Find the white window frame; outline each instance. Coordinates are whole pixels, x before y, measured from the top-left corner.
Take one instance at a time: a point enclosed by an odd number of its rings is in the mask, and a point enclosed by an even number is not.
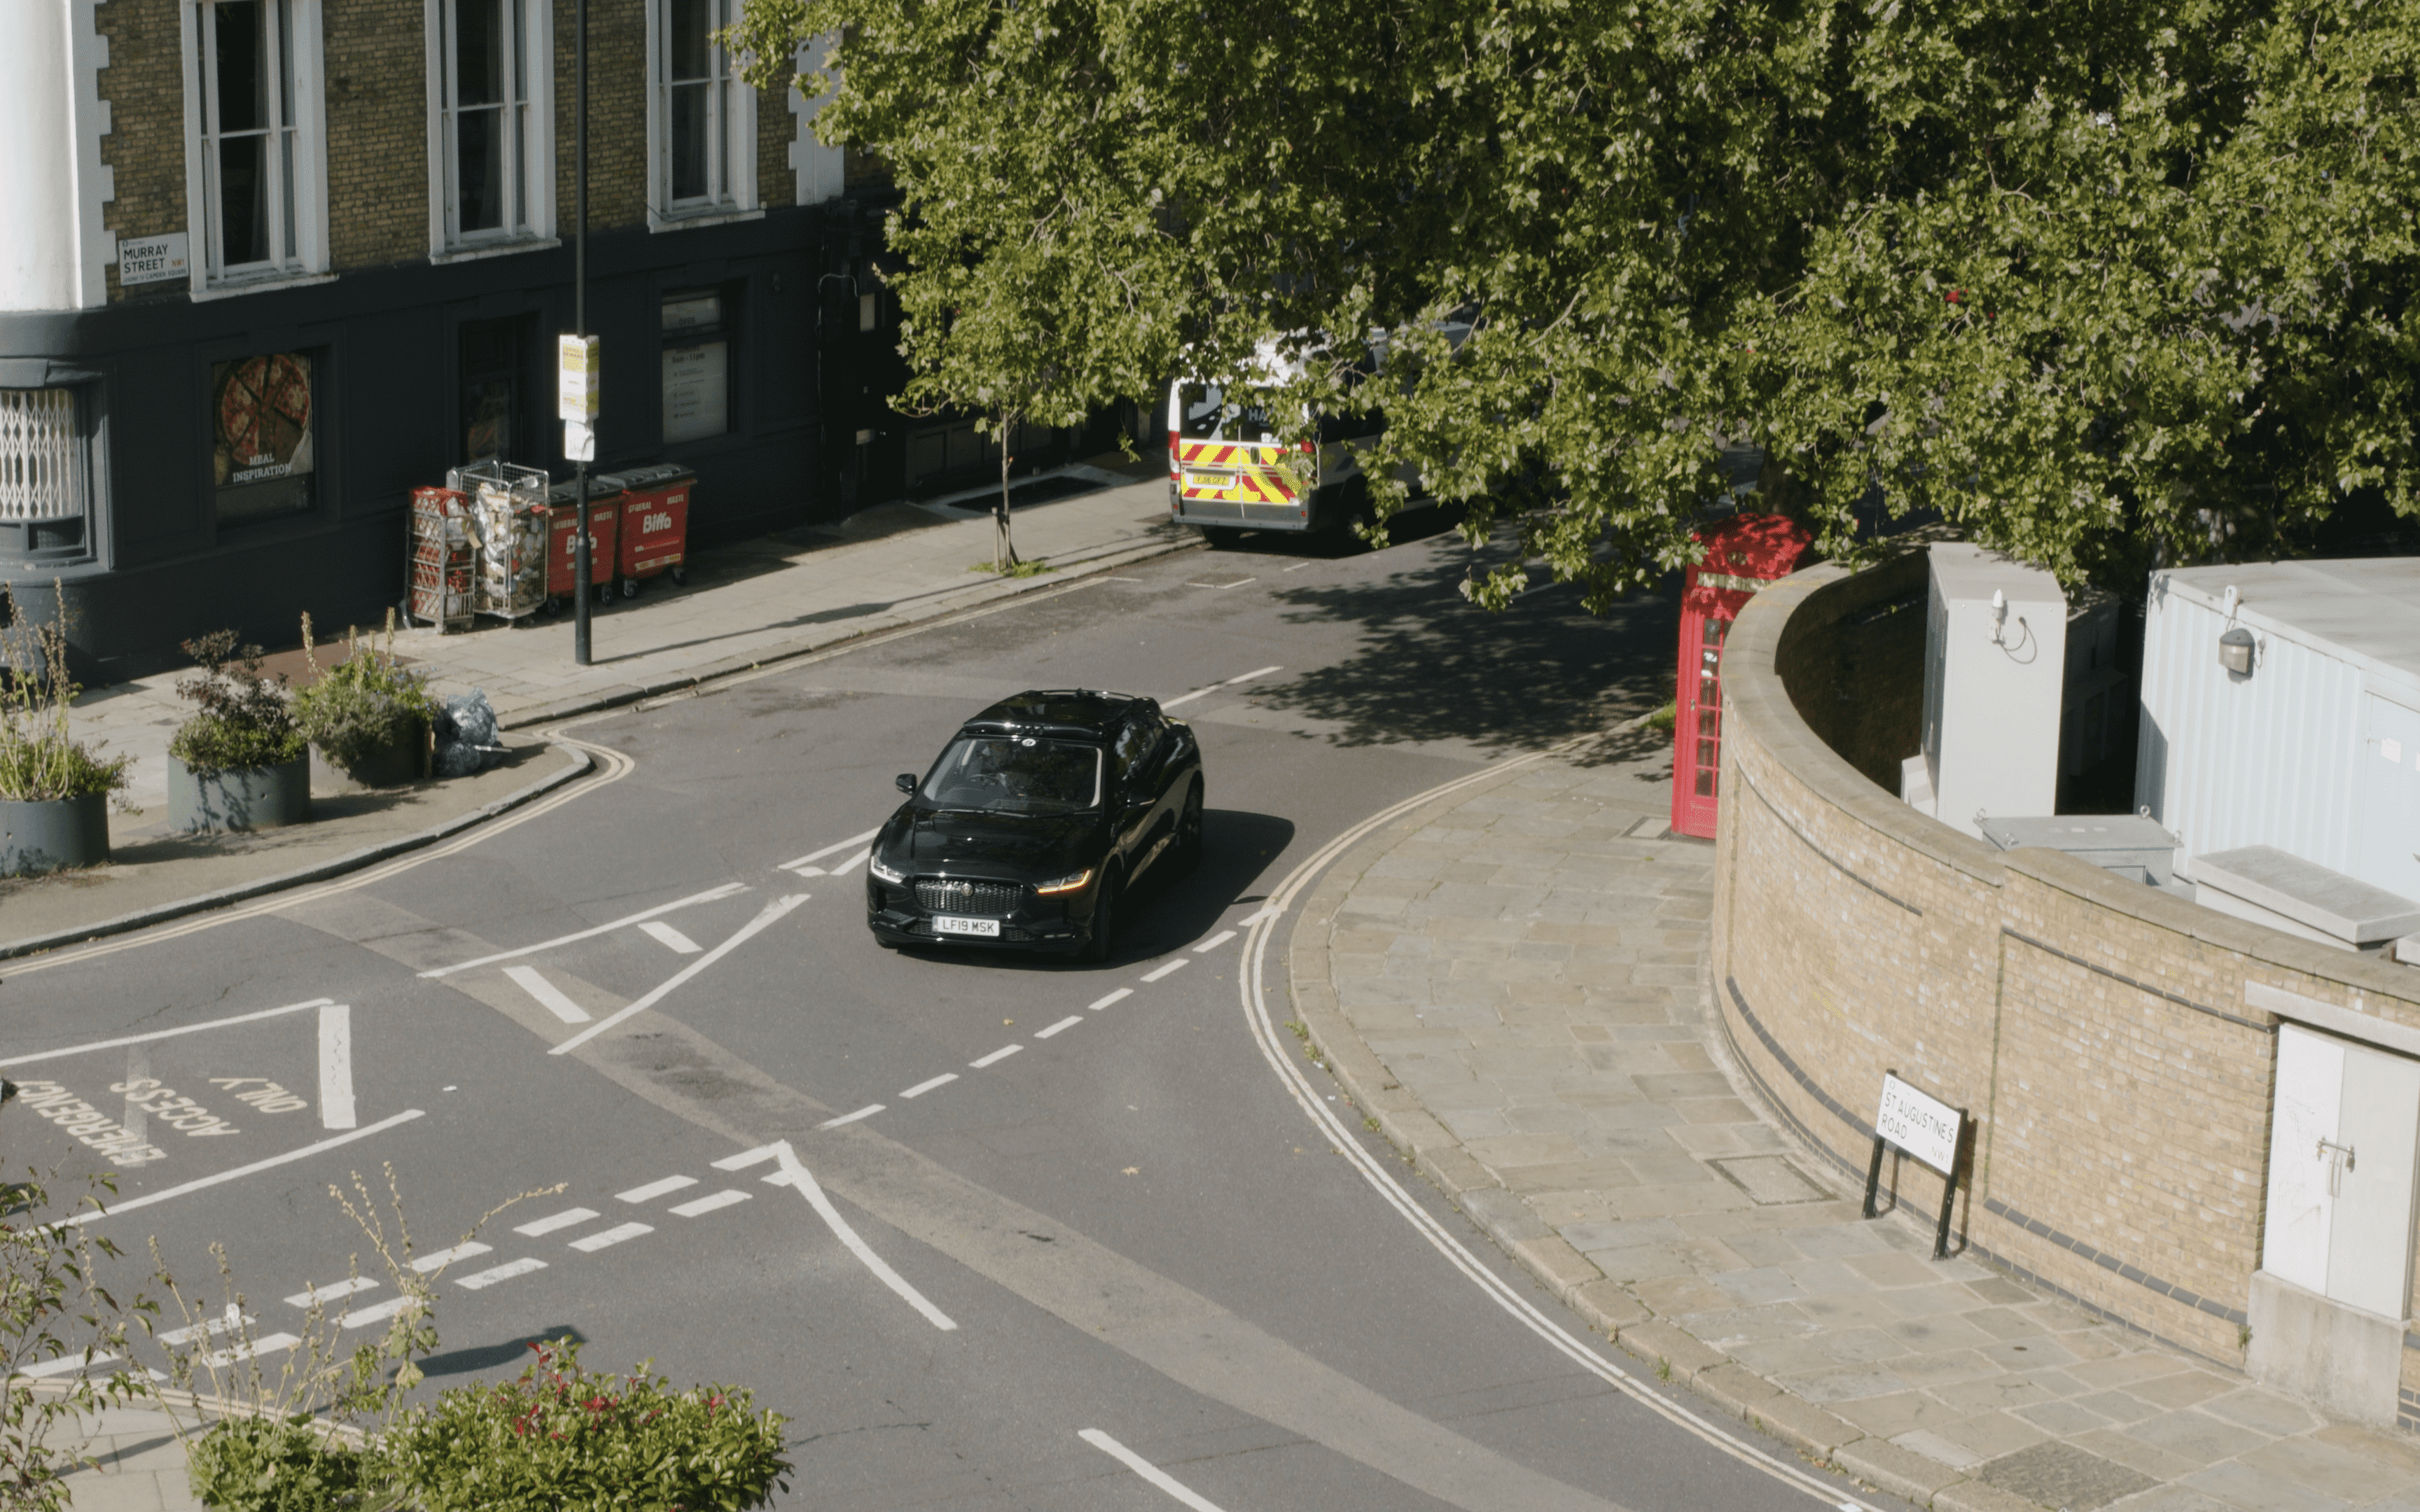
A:
[[[646,0],[647,135],[648,224],[651,232],[762,217],[756,180],[757,91],[737,75],[741,61],[718,45],[712,48],[720,87],[716,103],[724,194],[675,203],[672,196],[671,93],[668,27],[671,9],[669,0]],[[717,0],[724,13],[717,30],[737,19],[740,0]]]
[[[516,166],[527,216],[523,224],[465,234],[459,231],[453,143],[453,49],[446,44],[453,33],[457,0],[425,0],[426,72],[427,105],[427,151],[428,169],[429,252],[431,262],[454,262],[560,245],[556,221],[553,20],[551,0],[524,0],[520,34],[513,39],[521,50],[525,120],[522,151]]]
[[[280,59],[292,75],[293,120],[281,124],[294,132],[292,179],[282,186],[293,210],[294,240],[283,258],[227,270],[222,266],[214,153],[217,131],[205,130],[206,42],[214,41],[214,27],[202,14],[214,0],[178,0],[182,54],[188,221],[191,294],[200,300],[324,281],[329,275],[323,31],[320,0],[287,0],[290,12],[290,55]]]

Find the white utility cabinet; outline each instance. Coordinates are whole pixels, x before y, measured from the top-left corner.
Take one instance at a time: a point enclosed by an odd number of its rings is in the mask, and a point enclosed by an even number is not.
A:
[[[2135,802],[2179,837],[2178,872],[2197,881],[2194,857],[2267,845],[2407,899],[2420,899],[2420,558],[2377,558],[2195,567],[2151,574],[2147,603]]]
[[[1944,542],[1930,547],[1930,581],[1921,754],[1905,764],[1902,796],[1940,820],[1981,839],[1980,814],[2045,815],[2055,813],[2060,762],[2061,719],[2068,671],[2065,645],[2069,613],[2065,597],[2053,575],[1972,545]]]

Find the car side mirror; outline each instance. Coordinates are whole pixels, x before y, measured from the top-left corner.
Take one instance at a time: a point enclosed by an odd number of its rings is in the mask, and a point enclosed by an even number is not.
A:
[[[901,773],[894,779],[895,785],[900,792],[913,795],[919,781],[913,773]]]

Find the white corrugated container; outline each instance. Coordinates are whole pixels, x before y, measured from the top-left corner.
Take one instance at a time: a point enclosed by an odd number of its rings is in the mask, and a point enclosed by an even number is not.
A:
[[[2412,899],[2420,895],[2420,558],[2237,564],[2153,573],[2147,606],[2135,802],[2179,838],[2177,872],[2191,877],[2193,856],[2265,844]],[[2253,638],[2251,671],[2239,676],[2221,662],[2221,637],[2238,628]]]

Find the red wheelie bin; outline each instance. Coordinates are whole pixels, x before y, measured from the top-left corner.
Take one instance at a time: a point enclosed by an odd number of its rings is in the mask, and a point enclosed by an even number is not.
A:
[[[575,482],[567,481],[551,486],[547,496],[551,514],[546,588],[549,612],[558,611],[574,597],[576,581],[577,497]],[[617,523],[625,484],[618,476],[593,473],[588,481],[590,501],[591,586],[610,584],[616,571],[618,536]]]
[[[636,595],[640,580],[668,572],[675,583],[685,582],[686,534],[695,474],[692,470],[676,464],[658,464],[617,474],[625,490],[620,506],[618,558],[625,597]]]

